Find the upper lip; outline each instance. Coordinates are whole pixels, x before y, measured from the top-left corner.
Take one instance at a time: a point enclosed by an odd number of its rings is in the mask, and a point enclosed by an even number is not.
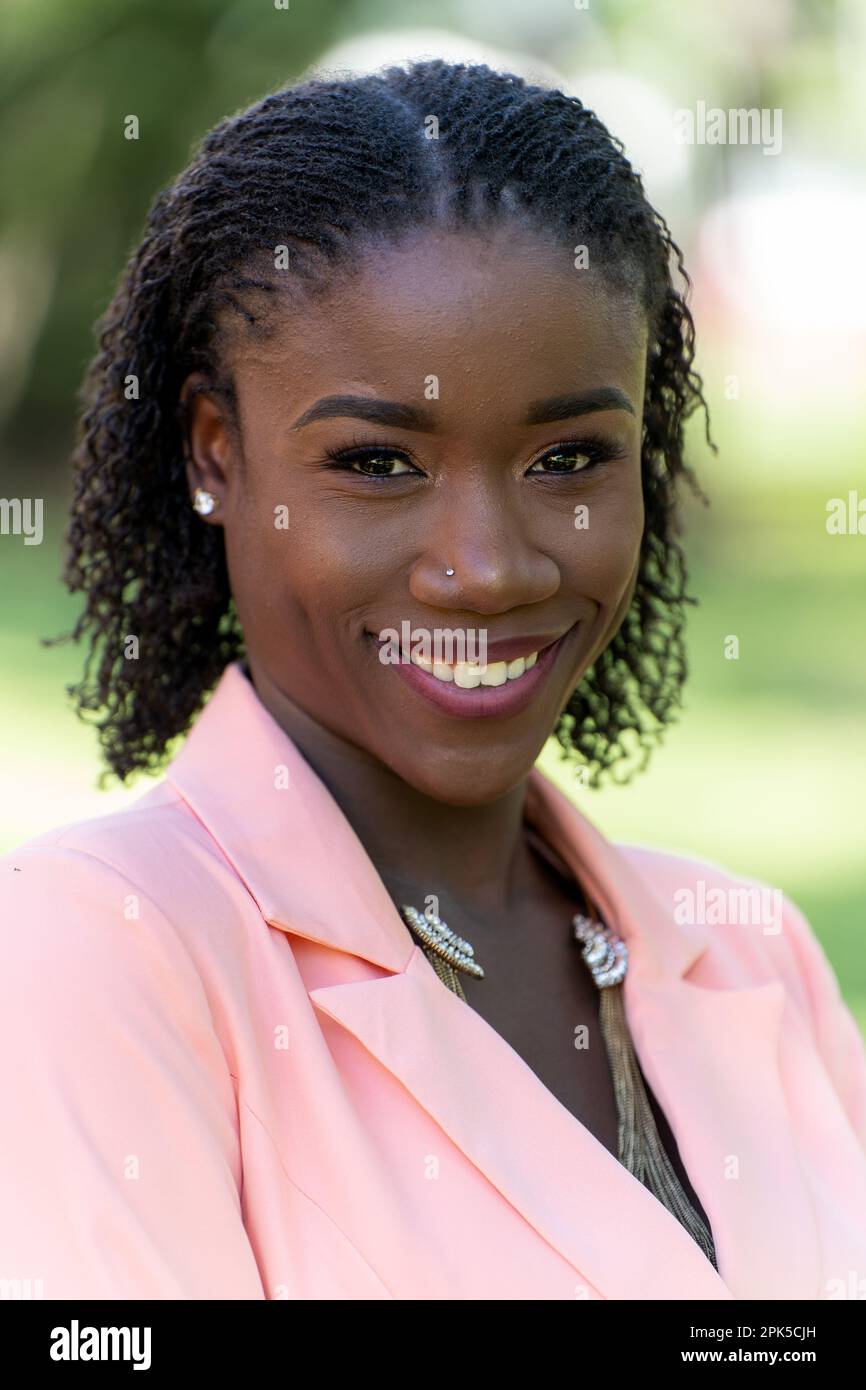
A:
[[[487,662],[502,661],[509,661],[538,652],[558,641],[564,633],[531,634],[488,641],[486,645]]]
[[[497,661],[510,661],[538,652],[558,641],[566,632],[533,634],[498,639],[486,642],[486,657],[488,664]],[[455,626],[454,631],[460,631]]]

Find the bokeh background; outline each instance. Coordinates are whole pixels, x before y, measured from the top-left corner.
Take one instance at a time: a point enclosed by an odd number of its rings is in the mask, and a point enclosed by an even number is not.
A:
[[[712,506],[688,503],[686,537],[698,607],[689,611],[691,670],[683,713],[646,771],[629,785],[593,793],[579,786],[550,744],[542,762],[608,836],[697,854],[783,889],[806,913],[838,973],[844,994],[866,1033],[866,700],[866,533],[829,534],[828,502],[865,498],[866,253],[866,9],[861,0],[653,0],[531,0],[357,0],[182,0],[2,0],[0,7],[0,496],[44,498],[44,540],[28,547],[19,534],[0,534],[0,851],[49,826],[115,808],[149,788],[150,780],[99,791],[95,734],[70,709],[64,687],[79,676],[84,651],[69,644],[43,649],[37,638],[68,630],[79,607],[59,582],[77,388],[93,346],[92,328],[138,235],[151,199],[188,159],[192,145],[214,122],[311,69],[362,68],[423,55],[486,61],[577,94],[618,134],[686,255],[700,357],[718,455],[707,450],[700,418],[692,422],[692,459]],[[782,150],[767,155],[760,144],[681,144],[675,136],[675,112],[708,108],[781,110]],[[123,138],[124,117],[140,117],[140,139]],[[739,659],[725,659],[725,640],[739,638]]]

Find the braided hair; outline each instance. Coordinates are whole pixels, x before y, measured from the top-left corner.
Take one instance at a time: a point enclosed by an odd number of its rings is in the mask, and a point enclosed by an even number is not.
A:
[[[237,423],[237,401],[226,363],[226,332],[267,333],[269,305],[286,286],[285,271],[274,284],[274,247],[289,246],[292,270],[307,293],[332,292],[339,272],[350,274],[360,241],[388,240],[417,227],[478,228],[513,219],[566,247],[586,245],[590,264],[610,283],[639,298],[650,327],[641,459],[645,525],[634,597],[619,630],[574,691],[554,730],[564,756],[582,764],[586,784],[597,787],[605,775],[624,782],[644,766],[679,704],[687,670],[683,635],[687,575],[678,510],[681,477],[707,502],[684,458],[683,422],[701,404],[710,423],[700,377],[693,369],[694,325],[686,301],[691,282],[664,220],[652,207],[619,142],[580,100],[481,65],[425,60],[339,81],[325,76],[284,87],[218,124],[201,140],[189,165],[152,201],[143,237],[126,264],[111,302],[96,325],[98,348],[84,377],[72,464],[74,479],[63,579],[70,592],[84,592],[84,608],[72,631],[44,642],[90,639],[82,680],[68,689],[82,718],[99,711],[98,734],[104,761],[122,782],[134,771],[158,772],[175,737],[185,733],[227,664],[244,656],[244,642],[229,585],[222,528],[203,526],[189,504],[184,458],[188,411],[178,401],[186,375],[199,370]],[[130,634],[146,634],[135,661],[124,658]],[[686,289],[681,294],[671,279],[674,259]],[[129,380],[138,381],[138,398],[129,399]]]

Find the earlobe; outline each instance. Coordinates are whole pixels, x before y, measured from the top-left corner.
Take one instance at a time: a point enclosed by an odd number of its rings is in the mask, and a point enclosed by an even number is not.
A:
[[[227,486],[227,472],[226,465],[232,446],[223,408],[211,393],[210,385],[200,371],[186,377],[179,396],[186,475],[191,497],[191,504],[200,516],[209,518],[220,505]]]
[[[186,457],[185,470],[190,493],[190,503],[197,514],[203,518],[209,517],[220,508],[222,499],[215,485],[209,487],[203,485],[201,470],[195,459],[191,457]]]

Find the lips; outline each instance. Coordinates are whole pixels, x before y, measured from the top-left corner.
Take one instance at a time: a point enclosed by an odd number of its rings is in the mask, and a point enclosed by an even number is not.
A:
[[[566,634],[549,633],[545,634],[532,634],[488,641],[486,645],[487,662],[506,661],[527,656],[534,652],[539,653],[556,642]]]
[[[560,640],[567,633],[542,633],[498,639],[486,642],[485,650],[487,664],[503,661],[507,662],[536,653],[540,653],[545,649]],[[376,634],[370,633],[380,647],[384,642]]]
[[[408,659],[382,664],[430,704],[459,718],[504,717],[515,715],[525,709],[546,681],[564,646],[581,627],[580,620],[561,635],[542,634],[502,639],[486,645],[487,666],[538,652],[534,665],[516,678],[494,685],[477,685],[473,688],[463,688],[456,682],[443,680]],[[367,633],[376,648],[381,648],[385,644],[373,634]]]

